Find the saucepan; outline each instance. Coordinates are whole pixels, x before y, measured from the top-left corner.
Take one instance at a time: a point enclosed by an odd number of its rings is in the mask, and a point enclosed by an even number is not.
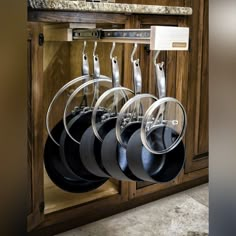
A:
[[[49,106],[46,116],[46,126],[48,134],[48,137],[46,141],[44,152],[44,163],[46,171],[50,178],[57,186],[66,191],[79,193],[80,192],[86,192],[98,187],[102,184],[98,182],[92,184],[87,181],[85,181],[74,173],[66,162],[63,161],[60,154],[60,137],[64,130],[63,120],[60,120],[51,130],[49,125],[50,115],[56,102],[60,101],[60,106],[63,107],[62,101],[58,99],[63,97],[68,90],[69,89],[75,86],[78,86],[87,81],[93,78],[89,74],[89,66],[87,54],[85,52],[86,42],[84,42],[84,47],[82,55],[82,72],[83,76],[74,79],[66,84],[56,93]],[[66,116],[67,123],[83,110],[83,108],[87,106],[87,93],[84,89],[82,99],[79,103],[78,106],[74,107],[73,111]]]
[[[71,95],[67,101],[64,111],[63,118],[64,127],[65,129],[62,134],[60,140],[60,152],[61,156],[68,164],[75,174],[92,185],[93,182],[103,184],[109,178],[103,178],[94,175],[86,169],[81,160],[80,153],[80,145],[83,134],[86,130],[91,124],[91,119],[93,108],[97,100],[101,94],[112,86],[112,80],[104,76],[100,75],[100,70],[99,57],[95,54],[96,44],[93,55],[94,65],[94,80],[91,80],[78,87]],[[83,109],[80,113],[68,122],[66,118],[71,104],[75,100],[83,93],[85,88],[90,96],[89,105]],[[101,116],[107,112],[103,107],[99,111],[99,115]]]
[[[154,61],[160,99],[151,105],[143,117],[141,128],[134,133],[129,140],[127,147],[127,157],[128,165],[132,172],[140,178],[146,181],[160,183],[169,182],[178,176],[183,167],[185,159],[185,148],[182,139],[186,130],[187,118],[185,110],[182,104],[178,100],[171,97],[166,97],[166,82],[164,70],[164,63],[156,63],[156,58],[159,52],[157,52]],[[149,172],[146,168],[147,162],[146,156],[153,158],[147,160],[151,160],[150,165],[151,167]],[[158,160],[164,160],[160,165],[152,161],[157,159]]]
[[[149,94],[141,94],[142,80],[140,67],[138,58],[137,60],[132,59],[137,48],[137,44],[135,44],[131,57],[131,60],[133,68],[133,76],[135,96],[127,101],[124,105],[120,111],[116,121],[116,127],[119,127],[119,131],[117,133],[117,128],[112,129],[105,137],[102,144],[102,150],[101,154],[102,160],[103,165],[107,172],[114,178],[119,180],[132,181],[143,181],[135,175],[130,169],[127,164],[126,151],[127,144],[130,137],[136,130],[140,128],[141,124],[141,119],[144,113],[146,108],[155,101],[158,99],[156,97]]]
[[[84,133],[81,139],[80,148],[80,156],[83,163],[87,170],[93,174],[97,176],[104,177],[112,177],[105,169],[101,160],[101,150],[103,139],[109,131],[115,127],[116,119],[120,109],[129,98],[133,96],[133,91],[127,88],[120,87],[119,77],[119,69],[118,62],[117,58],[112,56],[113,52],[115,48],[115,43],[113,43],[112,49],[110,55],[111,62],[112,68],[112,74],[113,88],[108,90],[102,94],[96,103],[93,110],[92,115],[92,124]],[[107,112],[101,116],[100,116],[99,112],[101,107],[106,108]]]

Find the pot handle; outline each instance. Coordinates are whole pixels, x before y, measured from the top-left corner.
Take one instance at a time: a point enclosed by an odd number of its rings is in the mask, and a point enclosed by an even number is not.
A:
[[[134,89],[135,95],[140,94],[141,94],[142,86],[142,79],[140,66],[139,59],[134,60],[134,55],[137,50],[137,48],[138,44],[136,43],[135,42],[134,46],[131,56],[131,62],[133,65],[133,79]]]
[[[156,75],[157,87],[158,89],[159,99],[166,97],[166,79],[164,69],[164,62],[158,63],[156,63],[156,59],[154,59],[154,63]],[[163,118],[164,120],[165,104],[163,104],[161,105],[154,123],[162,122]],[[158,55],[160,53],[157,51],[156,55]]]
[[[82,75],[89,75],[89,63],[87,53],[85,51],[87,43],[88,42],[84,41],[84,45],[82,55]]]
[[[87,53],[85,51],[87,44],[87,43],[85,40],[84,43],[82,54],[82,75],[89,75],[89,63]],[[88,88],[85,88],[84,90],[85,106],[87,106],[87,102]],[[85,82],[89,81],[87,80],[89,79],[85,80]]]
[[[113,42],[112,47],[110,54],[111,63],[112,69],[112,82],[113,88],[121,87],[120,86],[120,79],[119,66],[118,62],[117,57],[113,57],[113,53],[115,49],[116,44],[114,43],[116,42]],[[118,104],[118,97],[117,92],[114,93],[113,103],[113,107],[115,110],[117,114],[118,112],[117,108]]]
[[[97,41],[94,42],[93,59],[93,71],[94,75],[93,73],[94,80],[98,80],[100,77],[100,64],[98,55],[96,55]],[[98,99],[99,97],[99,84],[100,83],[96,82],[94,84],[94,94],[93,99],[91,105],[93,107]]]

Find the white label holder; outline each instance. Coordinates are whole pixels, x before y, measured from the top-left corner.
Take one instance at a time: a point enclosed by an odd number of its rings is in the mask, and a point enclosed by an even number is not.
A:
[[[150,50],[157,50],[162,51],[162,50],[166,51],[170,51],[175,50],[173,51],[179,50],[183,51],[188,50],[189,46],[189,28],[187,27],[181,27],[161,26],[151,26],[150,45]]]

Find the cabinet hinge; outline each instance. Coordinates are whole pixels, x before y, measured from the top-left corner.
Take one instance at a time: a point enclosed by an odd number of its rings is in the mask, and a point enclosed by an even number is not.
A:
[[[44,34],[42,33],[40,33],[38,37],[38,40],[39,46],[43,46],[44,42]]]

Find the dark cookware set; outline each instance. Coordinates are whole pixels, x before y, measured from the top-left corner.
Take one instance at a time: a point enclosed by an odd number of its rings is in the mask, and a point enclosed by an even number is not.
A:
[[[89,76],[88,58],[84,48],[82,55],[83,65],[82,71],[84,75],[65,84],[56,94],[50,103],[46,117],[46,127],[49,134],[45,145],[44,156],[45,169],[54,184],[66,191],[77,193],[87,192],[97,188],[103,184],[110,178],[127,181],[146,181],[160,183],[171,181],[178,175],[183,167],[185,159],[185,149],[182,139],[185,133],[187,120],[184,108],[178,100],[166,96],[166,84],[163,63],[156,63],[159,51],[155,53],[154,62],[159,98],[149,94],[142,94],[142,80],[139,59],[133,60],[138,45],[135,43],[131,58],[133,74],[134,91],[120,86],[120,76],[117,58],[112,55],[115,48],[114,42],[110,55],[112,70],[112,79],[100,74],[99,58],[95,53],[97,45],[95,41],[93,56],[93,76]],[[49,126],[49,117],[53,106],[58,98],[72,86],[76,88],[64,104],[57,104],[64,107],[63,118],[51,130]]]

